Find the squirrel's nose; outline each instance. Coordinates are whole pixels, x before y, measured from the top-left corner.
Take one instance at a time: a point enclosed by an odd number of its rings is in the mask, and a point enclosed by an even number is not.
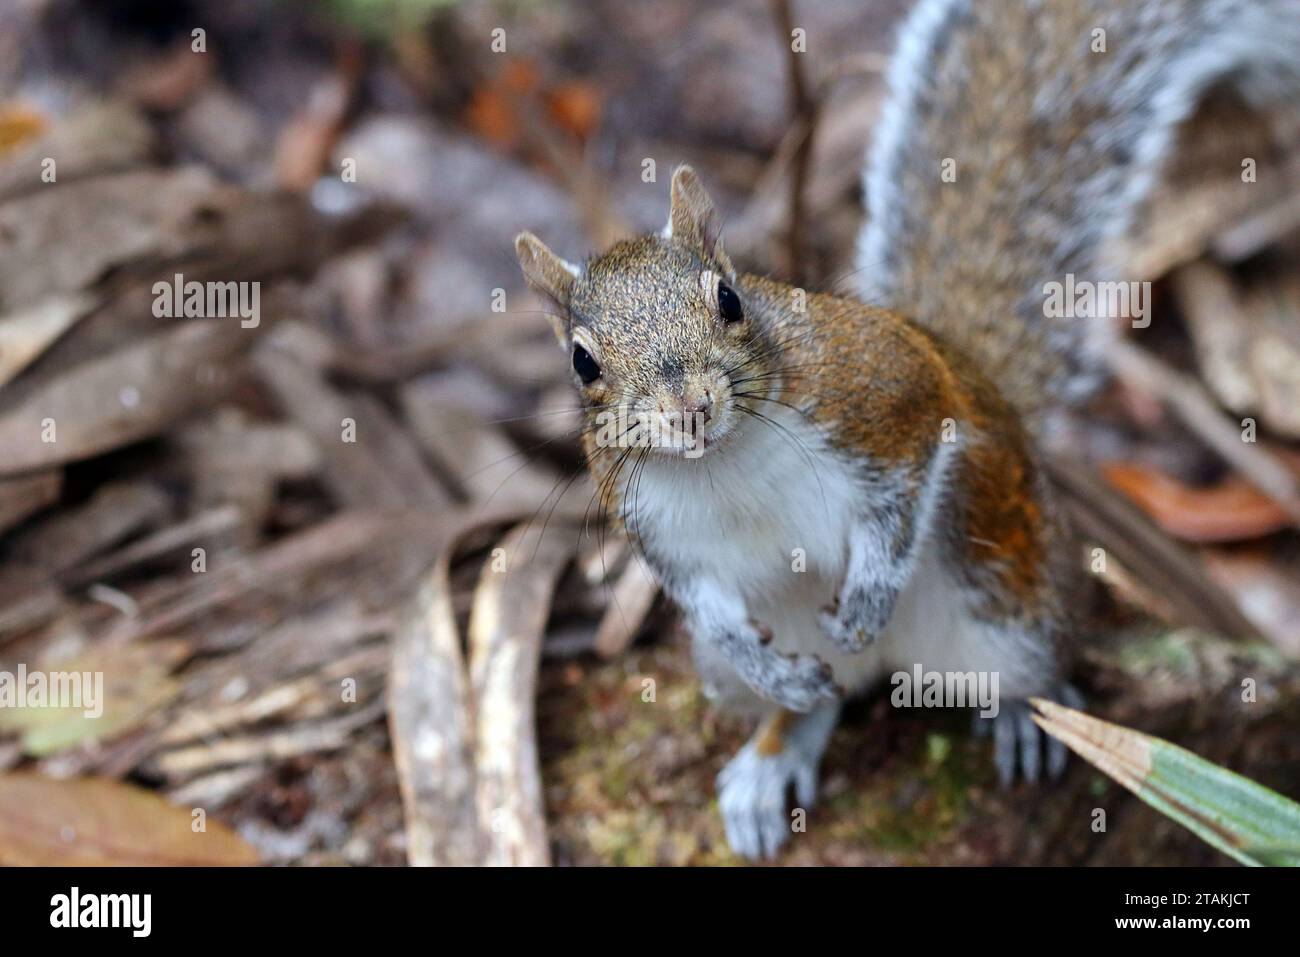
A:
[[[712,398],[706,393],[704,397],[683,402],[683,415],[688,420],[702,424],[706,424],[711,420],[713,407]]]
[[[664,421],[672,430],[677,431],[691,439],[700,438],[712,420],[715,406],[713,393],[709,390],[689,388],[676,396],[669,394],[661,397],[658,404],[659,411]]]
[[[706,389],[699,393],[683,396],[682,409],[684,431],[694,435],[702,427],[711,421],[713,409],[713,395]]]

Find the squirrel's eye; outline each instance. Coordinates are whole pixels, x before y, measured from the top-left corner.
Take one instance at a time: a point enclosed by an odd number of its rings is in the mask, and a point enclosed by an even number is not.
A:
[[[575,345],[573,353],[573,368],[584,384],[589,384],[601,375],[601,371],[597,363],[581,345]]]
[[[723,282],[719,281],[717,295],[719,311],[724,322],[729,324],[741,321],[744,317],[743,309],[738,295],[728,286]]]

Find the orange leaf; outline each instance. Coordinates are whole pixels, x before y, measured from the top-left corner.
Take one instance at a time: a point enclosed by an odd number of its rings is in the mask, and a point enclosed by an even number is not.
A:
[[[472,130],[498,148],[504,151],[511,151],[518,145],[520,134],[518,119],[509,101],[499,90],[489,87],[477,91],[471,99],[466,112],[466,122]]]
[[[541,72],[534,61],[524,58],[514,58],[505,63],[488,84],[475,91],[466,110],[465,120],[468,126],[499,149],[510,151],[519,146],[521,138],[521,125],[516,106],[517,101],[537,93],[541,87]],[[548,93],[546,99],[552,118],[569,130],[595,121],[588,114],[595,104],[582,104],[578,93],[566,94],[574,101],[557,108],[554,94]]]
[[[48,123],[43,115],[17,102],[0,105],[0,155],[10,151],[24,142],[44,132]]]
[[[1253,539],[1282,530],[1290,525],[1289,516],[1279,505],[1237,476],[1231,476],[1215,486],[1202,488],[1189,486],[1162,472],[1148,467],[1121,463],[1109,463],[1101,468],[1107,481],[1151,516],[1164,530],[1181,539],[1198,542],[1225,542]]]
[[[573,82],[558,86],[547,95],[546,99],[550,114],[557,124],[580,139],[585,140],[591,135],[599,119],[601,108],[600,97],[594,88],[587,84],[579,82]]]
[[[516,58],[507,62],[496,78],[495,84],[517,95],[526,95],[537,90],[540,80],[540,72],[537,66],[532,60],[521,58]]]

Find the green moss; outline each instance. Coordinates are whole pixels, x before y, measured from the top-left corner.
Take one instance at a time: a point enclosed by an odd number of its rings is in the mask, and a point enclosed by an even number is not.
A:
[[[975,763],[969,741],[943,733],[930,732],[901,763],[891,766],[887,774],[874,774],[865,782],[856,782],[829,805],[831,839],[892,854],[902,863],[921,863],[937,848],[957,841],[959,829],[967,817]]]
[[[1129,637],[1116,652],[1115,659],[1120,668],[1128,673],[1141,676],[1157,671],[1165,671],[1177,676],[1192,678],[1206,672],[1215,673],[1242,666],[1257,668],[1271,674],[1286,668],[1286,658],[1277,649],[1262,643],[1233,643],[1189,628]]]

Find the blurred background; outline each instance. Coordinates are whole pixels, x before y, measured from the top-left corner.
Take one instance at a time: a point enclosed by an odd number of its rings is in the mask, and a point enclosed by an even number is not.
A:
[[[517,271],[511,238],[527,227],[570,260],[664,221],[671,168],[693,162],[726,214],[728,250],[744,266],[831,291],[852,289],[851,242],[864,216],[859,177],[903,0],[569,2],[448,0],[11,0],[0,7],[0,669],[103,673],[104,715],[68,708],[0,707],[0,863],[422,863],[729,864],[712,779],[747,732],[704,705],[676,619],[622,542],[604,535],[578,453],[566,361]],[[1076,678],[1096,714],[1164,736],[1294,797],[1300,782],[1300,115],[1255,116],[1228,93],[1211,90],[1125,250],[1134,277],[1155,283],[1154,323],[1122,342],[1117,377],[1052,467],[1087,541],[1079,562],[1098,578],[1092,627]],[[880,694],[853,705],[827,756],[822,803],[780,863],[1217,864],[1227,860],[1078,760],[1058,787],[997,790],[986,744],[968,735],[966,716],[897,711]],[[259,283],[256,318],[168,318],[154,286],[184,281]],[[1094,807],[1107,809],[1106,833],[1089,829]],[[802,31],[807,53],[791,55],[791,31]]]

